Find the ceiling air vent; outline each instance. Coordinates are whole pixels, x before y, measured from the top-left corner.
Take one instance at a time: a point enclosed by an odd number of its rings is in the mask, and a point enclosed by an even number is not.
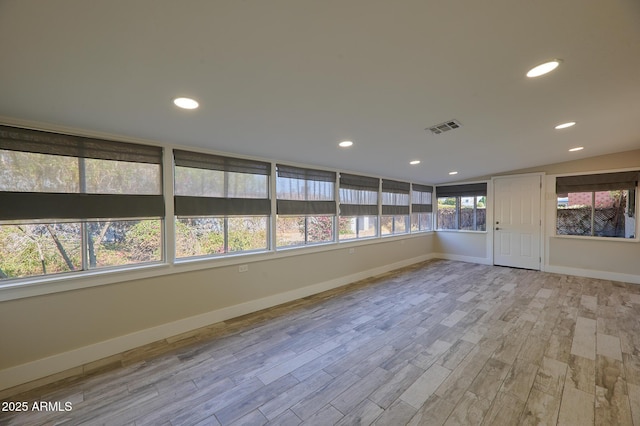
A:
[[[459,121],[455,120],[451,120],[429,127],[424,130],[428,130],[437,135],[461,127],[461,123]]]

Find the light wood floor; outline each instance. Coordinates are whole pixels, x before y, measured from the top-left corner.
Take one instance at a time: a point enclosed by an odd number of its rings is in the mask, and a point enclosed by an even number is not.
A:
[[[0,424],[219,425],[299,425],[365,424],[392,425],[518,425],[522,424],[603,425],[640,425],[640,286],[608,281],[514,269],[437,260],[202,329],[181,337],[122,354],[121,366],[8,398],[12,401],[72,402],[71,412],[3,414]]]

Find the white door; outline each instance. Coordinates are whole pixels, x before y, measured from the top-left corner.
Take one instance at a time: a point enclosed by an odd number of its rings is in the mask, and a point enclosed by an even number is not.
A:
[[[525,175],[494,178],[493,184],[494,190],[494,246],[494,264],[497,265],[540,270],[541,258],[540,244],[541,228],[540,198],[541,192],[541,175]]]

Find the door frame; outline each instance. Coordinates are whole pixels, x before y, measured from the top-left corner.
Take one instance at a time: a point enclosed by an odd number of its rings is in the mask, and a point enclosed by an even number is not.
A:
[[[546,181],[544,172],[527,173],[493,176],[491,178],[491,196],[492,200],[491,205],[491,221],[489,224],[489,217],[487,217],[487,230],[491,235],[487,243],[490,256],[490,263],[495,266],[494,251],[495,229],[494,212],[496,207],[495,204],[496,198],[494,181],[500,179],[539,176],[541,185],[539,194],[540,200],[540,218],[541,222],[539,240],[540,271],[545,271],[545,267],[547,262],[546,253],[545,236],[546,224],[545,215],[546,209],[545,205],[546,197]]]

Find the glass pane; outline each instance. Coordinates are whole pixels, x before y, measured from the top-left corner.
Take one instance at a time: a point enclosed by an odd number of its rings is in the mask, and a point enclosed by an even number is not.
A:
[[[556,232],[559,235],[579,235],[588,236],[592,235],[592,228],[591,224],[592,214],[592,192],[582,192],[578,193],[570,193],[565,196],[558,196]]]
[[[413,191],[412,194],[412,203],[415,204],[431,204],[432,194],[433,193],[427,192]]]
[[[136,163],[130,162],[94,159],[83,159],[85,164],[86,188],[86,193],[113,194],[128,194],[151,195],[162,193],[161,176],[161,165],[157,164]]]
[[[602,237],[631,238],[635,233],[635,220],[628,215],[629,191],[625,190],[618,190],[614,191],[605,191],[595,192],[594,227],[594,235]]]
[[[344,240],[373,237],[377,236],[377,216],[369,216],[347,217],[340,216],[339,221],[339,239]]]
[[[268,217],[262,216],[257,217],[231,217],[227,219],[228,227],[228,252],[239,252],[257,250],[264,250],[268,248],[267,230],[268,228]]]
[[[88,239],[87,247],[89,268],[97,268],[116,266],[121,266],[162,260],[162,221],[158,219],[150,219],[148,220],[118,221],[93,221],[87,223]]]
[[[269,198],[268,188],[269,176],[265,175],[259,175],[243,173],[227,172],[228,184],[227,197],[232,198]]]
[[[177,218],[176,225],[176,258],[180,258],[224,253],[224,219],[219,217],[201,217],[197,218]]]
[[[334,183],[322,181],[308,181],[303,179],[299,179],[278,177],[276,183],[277,199],[296,200],[310,200],[329,201],[334,199]]]
[[[393,216],[383,216],[382,215],[380,224],[381,230],[381,235],[391,235],[393,232]]]
[[[456,197],[438,197],[437,223],[438,229],[457,229],[456,206]]]
[[[218,197],[224,197],[224,173],[223,171],[182,167],[177,166],[175,169],[175,194],[183,196]]]
[[[400,205],[404,206],[409,205],[409,194],[394,193],[386,192],[382,192],[382,205]]]
[[[340,188],[340,202],[344,204],[361,205],[378,205],[378,192],[374,191],[362,190],[354,189]]]
[[[52,274],[82,269],[81,250],[81,227],[79,223],[51,224],[26,224],[0,225],[0,279],[15,278]]]
[[[432,213],[413,213],[411,216],[411,228],[412,232],[430,231],[432,227],[431,216],[432,218]]]
[[[476,225],[475,209],[474,207],[475,197],[460,197],[460,210],[459,225],[459,229],[466,230],[476,230]]]
[[[394,234],[401,234],[408,233],[409,231],[409,216],[407,215],[396,215],[398,216],[394,216]]]
[[[333,235],[333,226],[334,216],[310,216],[306,218],[307,224],[307,242],[310,243],[331,242],[334,240]]]
[[[481,231],[486,231],[486,196],[477,196],[476,199],[476,230]]]
[[[277,216],[276,235],[276,242],[278,247],[282,247],[298,245],[305,245],[305,216]]]
[[[0,150],[0,191],[29,192],[46,192],[75,193],[79,192],[79,185],[78,158],[70,157],[4,150]]]

